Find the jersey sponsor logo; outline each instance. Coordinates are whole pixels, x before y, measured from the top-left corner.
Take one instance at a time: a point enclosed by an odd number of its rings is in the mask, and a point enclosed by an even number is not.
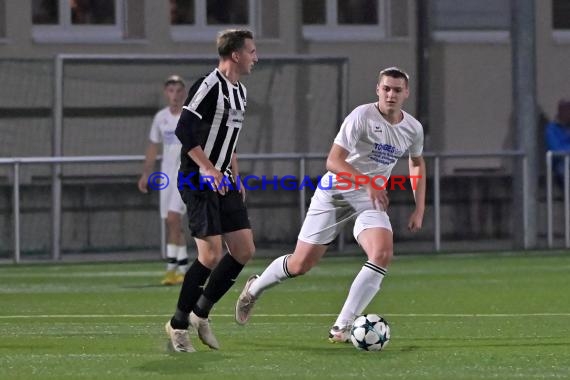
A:
[[[244,118],[244,112],[241,110],[230,109],[229,112],[229,116],[227,124],[228,127],[241,128]]]
[[[392,165],[402,156],[404,152],[396,147],[389,144],[375,143],[372,151],[369,156],[370,159],[381,164],[388,165]]]

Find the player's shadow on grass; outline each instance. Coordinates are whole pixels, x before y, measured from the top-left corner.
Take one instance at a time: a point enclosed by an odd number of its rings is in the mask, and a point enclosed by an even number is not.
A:
[[[411,352],[425,350],[433,351],[434,350],[444,350],[451,349],[455,350],[459,349],[482,348],[503,348],[526,347],[558,347],[556,346],[565,347],[570,347],[570,342],[534,342],[530,345],[527,339],[521,339],[521,342],[501,343],[500,342],[494,343],[479,343],[473,342],[465,344],[435,345],[428,344],[408,345],[402,347],[394,348],[392,346],[392,350],[398,350],[402,352]]]
[[[180,286],[167,286],[157,283],[158,284],[151,283],[153,284],[147,284],[127,285],[122,286],[119,288],[128,289],[135,289],[154,288],[175,289],[178,291],[180,290]]]
[[[134,368],[136,370],[146,373],[150,373],[162,375],[170,375],[193,374],[211,372],[213,368],[216,368],[216,363],[224,360],[225,356],[219,352],[211,351],[201,351],[192,353],[181,353],[169,352],[164,359],[151,361]]]
[[[252,342],[248,342],[250,349],[263,352],[288,350],[305,351],[310,353],[323,352],[333,355],[336,353],[343,355],[347,352],[343,349],[354,350],[354,346],[350,343],[337,343],[333,344],[325,341],[321,344],[312,342],[305,344],[298,341],[293,343],[276,342],[272,343]],[[426,350],[432,351],[437,350],[480,348],[525,347],[529,346],[528,339],[524,338],[511,338],[506,342],[483,342],[471,341],[464,344],[453,343],[448,345],[443,344],[439,345],[435,344],[416,344],[397,346],[392,342],[387,351],[412,352]],[[533,342],[532,347],[566,347],[570,346],[570,342]],[[544,339],[559,339],[554,337]]]
[[[277,351],[291,351],[302,352],[304,351],[311,354],[318,353],[325,353],[328,355],[335,355],[337,352],[340,356],[345,354],[343,348],[355,350],[354,346],[350,343],[331,343],[327,341],[321,341],[308,343],[298,342],[287,343],[281,342],[270,343],[248,342],[248,351],[258,351],[262,352]]]

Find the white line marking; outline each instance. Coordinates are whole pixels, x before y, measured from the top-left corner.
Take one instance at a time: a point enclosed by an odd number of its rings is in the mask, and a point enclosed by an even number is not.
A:
[[[534,313],[512,314],[442,314],[435,313],[433,314],[400,314],[396,313],[394,314],[382,314],[387,317],[400,317],[423,318],[506,318],[529,317],[570,317],[570,313]],[[92,318],[167,318],[172,314],[148,314],[144,315],[136,314],[83,314],[85,315],[74,314],[44,315],[0,315],[0,319],[22,319],[45,318],[83,318],[87,319]],[[280,318],[284,317],[303,318],[328,317],[335,317],[338,315],[325,313],[319,314],[309,314],[253,314],[258,318]],[[216,314],[211,317],[216,317],[233,318],[234,314]]]

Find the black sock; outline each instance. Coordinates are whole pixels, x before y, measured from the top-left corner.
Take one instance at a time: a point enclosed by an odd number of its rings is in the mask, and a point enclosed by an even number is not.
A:
[[[175,313],[170,322],[172,328],[177,329],[184,329],[184,330],[188,329],[189,325],[189,313],[184,312],[177,308]]]
[[[233,285],[244,266],[238,262],[228,253],[226,254],[211,273],[208,283],[193,309],[194,313],[201,318],[207,318],[213,305],[218,302],[221,298]]]
[[[188,258],[187,258],[177,261],[177,265],[179,266],[183,266],[188,264]]]
[[[179,297],[177,306],[177,310],[171,321],[172,327],[178,329],[184,329],[188,328],[188,316],[191,311],[203,292],[202,288],[212,271],[200,263],[197,258],[189,268],[184,278]]]

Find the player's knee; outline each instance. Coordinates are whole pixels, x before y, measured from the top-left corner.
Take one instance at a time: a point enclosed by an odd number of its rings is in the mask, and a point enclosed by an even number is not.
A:
[[[390,263],[393,256],[393,250],[391,249],[376,249],[374,250],[368,254],[368,260],[374,264],[386,268]]]
[[[213,250],[202,250],[202,251],[198,253],[200,259],[199,261],[205,266],[211,269],[217,266],[222,257],[222,253],[221,252],[217,252]]]
[[[252,259],[255,253],[256,249],[253,241],[249,242],[244,242],[238,245],[228,246],[228,249],[231,255],[240,263],[245,265],[248,261]]]
[[[170,213],[166,219],[166,223],[167,227],[171,230],[179,230],[180,228],[181,222],[179,217],[171,214]]]
[[[241,256],[242,261],[244,264],[248,262],[248,261],[252,259],[255,253],[255,246],[251,245],[253,246],[249,247],[245,250],[244,251]]]

